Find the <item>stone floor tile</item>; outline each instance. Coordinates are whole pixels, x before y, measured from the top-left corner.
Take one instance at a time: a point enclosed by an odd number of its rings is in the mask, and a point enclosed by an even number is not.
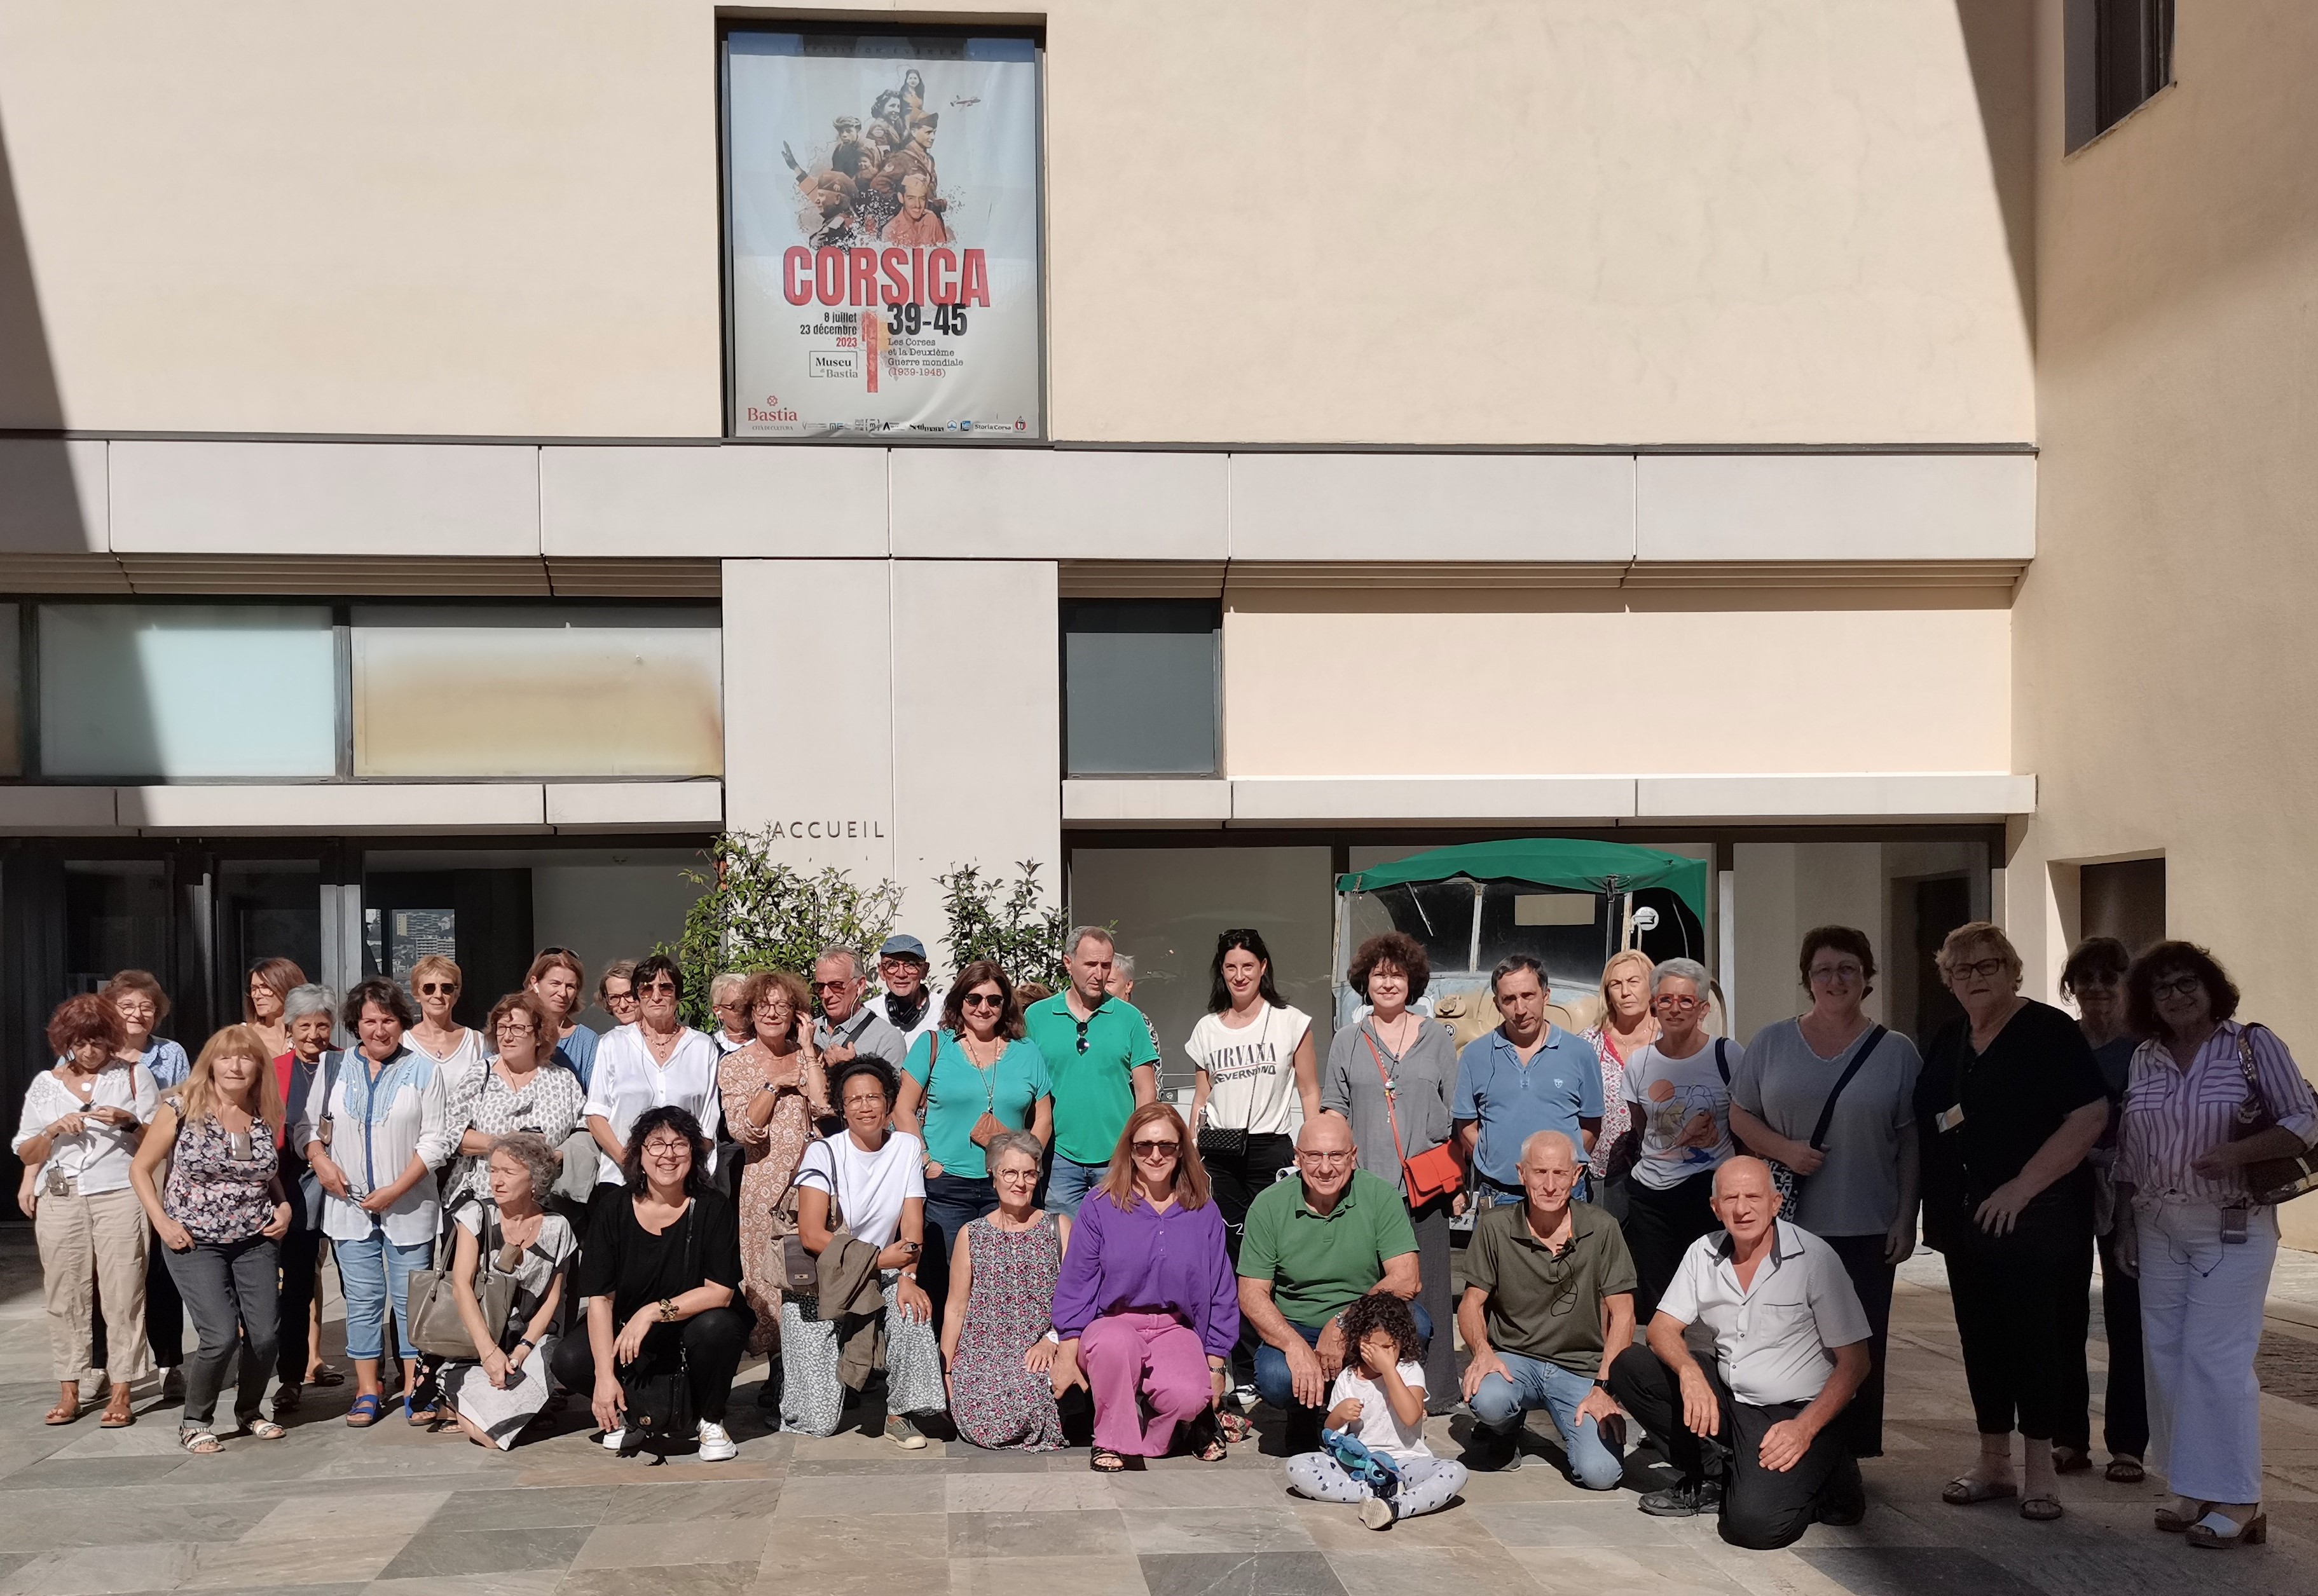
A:
[[[1608,1546],[1676,1546],[1686,1539],[1679,1527],[1692,1521],[1653,1518],[1636,1510],[1631,1496],[1621,1493],[1613,1500],[1573,1504],[1559,1502],[1499,1503],[1477,1506],[1472,1510],[1477,1520],[1501,1543],[1508,1547]]]
[[[908,1514],[786,1517],[777,1513],[771,1520],[762,1563],[767,1575],[836,1574],[855,1566],[873,1565],[881,1561],[903,1563],[945,1563],[948,1556],[948,1515],[944,1511]]]
[[[377,1577],[386,1579],[500,1574],[569,1566],[593,1532],[588,1527],[535,1527],[454,1530],[425,1529],[412,1537]]]
[[[1069,1596],[1147,1596],[1148,1589],[1140,1563],[1131,1556],[1002,1557],[951,1560],[948,1596],[1024,1596],[1037,1592],[1067,1592]]]
[[[424,1522],[426,1534],[517,1528],[591,1527],[601,1522],[617,1493],[613,1486],[600,1485],[478,1489],[455,1492]]]
[[[346,1534],[377,1536],[393,1532],[416,1533],[450,1500],[450,1493],[437,1489],[431,1492],[301,1494],[286,1497],[259,1520],[244,1538],[250,1542],[326,1540]]]
[[[783,1483],[777,1517],[822,1517],[835,1515],[880,1516],[946,1511],[947,1482],[939,1473],[928,1473],[901,1475],[792,1475]]]
[[[246,1539],[234,1543],[197,1547],[193,1573],[183,1581],[184,1588],[229,1591],[275,1587],[302,1582],[367,1582],[376,1577],[410,1538],[410,1531],[398,1530],[387,1533],[330,1532],[292,1541]]]
[[[1140,1560],[1149,1596],[1344,1596],[1344,1589],[1325,1557],[1316,1551],[1273,1551],[1249,1553],[1226,1552],[1145,1554]]]
[[[779,1564],[769,1555],[754,1584],[747,1588],[750,1596],[938,1596],[950,1589],[955,1565],[945,1558],[903,1558],[883,1561],[870,1556],[804,1570]],[[600,1596],[637,1596],[637,1588],[604,1585]],[[569,1582],[558,1596],[597,1596],[595,1592],[579,1592]],[[1045,1590],[1017,1591],[1013,1596],[1048,1596]],[[1077,1592],[1057,1586],[1053,1596],[1078,1596]]]
[[[951,1511],[948,1516],[948,1544],[952,1559],[1119,1556],[1127,1547],[1126,1520],[1117,1510],[1106,1507],[1098,1511],[1011,1512]]]
[[[1357,1508],[1344,1504],[1294,1499],[1289,1506],[1316,1547],[1326,1552],[1374,1550],[1384,1545],[1453,1547],[1478,1543],[1494,1546],[1497,1544],[1469,1506],[1454,1504],[1436,1512],[1397,1521],[1386,1532],[1371,1531],[1361,1520]]]
[[[1128,1536],[1136,1552],[1145,1557],[1170,1554],[1246,1554],[1312,1550],[1312,1538],[1293,1509],[1283,1505],[1268,1507],[1159,1509],[1123,1514]]]
[[[1232,1507],[1288,1507],[1297,1500],[1287,1488],[1284,1472],[1271,1468],[1253,1478],[1244,1471],[1211,1467],[1190,1470],[1152,1471],[1102,1476],[1089,1474],[1087,1477],[1108,1485],[1113,1502],[1130,1511],[1158,1508]]]
[[[558,1590],[558,1596],[744,1596],[760,1587],[758,1563],[750,1561],[576,1570],[567,1574]],[[825,1585],[818,1586],[813,1596],[837,1596]],[[798,1596],[795,1586],[786,1586],[787,1596]],[[890,1585],[880,1588],[891,1591],[908,1588]]]
[[[1741,1589],[1687,1548],[1555,1546],[1513,1547],[1508,1556],[1550,1589],[1583,1591],[1589,1596],[1738,1596]]]
[[[77,1491],[100,1491],[119,1487],[134,1487],[159,1480],[194,1459],[174,1450],[170,1456],[86,1459],[47,1459],[13,1471],[0,1479],[0,1491],[35,1489]]]
[[[555,1596],[566,1576],[564,1568],[560,1567],[515,1572],[379,1580],[363,1588],[365,1596]]]
[[[1903,1549],[1828,1547],[1798,1549],[1794,1556],[1857,1596],[2033,1596],[2035,1589],[1989,1558],[1962,1547]]]
[[[946,1476],[945,1507],[951,1512],[1020,1512],[1095,1511],[1127,1505],[1114,1494],[1113,1483],[1090,1472],[1076,1474],[991,1472],[948,1473]]]
[[[680,1522],[692,1520],[767,1517],[775,1511],[786,1485],[779,1480],[703,1480],[693,1482],[624,1485],[615,1490],[597,1522],[604,1524]]]
[[[639,1568],[669,1565],[757,1563],[765,1550],[774,1520],[759,1518],[697,1520],[675,1526],[660,1523],[624,1523],[603,1525],[591,1531],[571,1564],[575,1571],[605,1568]]]
[[[145,1592],[175,1588],[195,1570],[195,1548],[189,1544],[163,1542],[131,1545],[102,1545],[40,1554],[27,1560],[0,1585],[0,1596],[83,1596],[86,1593]]]
[[[1539,1596],[1540,1591],[1592,1590],[1558,1575],[1550,1585],[1532,1574],[1511,1552],[1488,1541],[1450,1546],[1397,1545],[1404,1524],[1383,1532],[1370,1532],[1370,1547],[1359,1550],[1327,1550],[1326,1561],[1348,1596],[1407,1596],[1424,1592],[1465,1592],[1479,1596]]]

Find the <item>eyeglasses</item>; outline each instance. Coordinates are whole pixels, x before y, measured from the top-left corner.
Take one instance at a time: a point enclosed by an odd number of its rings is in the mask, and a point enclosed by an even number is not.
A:
[[[1655,1007],[1677,1012],[1685,1012],[1706,1007],[1706,1002],[1697,998],[1668,994],[1653,998],[1652,1002]]]
[[[1175,1139],[1154,1140],[1137,1140],[1131,1143],[1131,1151],[1137,1158],[1176,1157],[1181,1143]]]
[[[417,990],[421,996],[442,995],[456,995],[460,989],[457,982],[421,982]]]
[[[1002,1008],[1006,1000],[1001,993],[972,992],[965,995],[962,1000],[962,1007],[972,1008]]]
[[[1959,962],[1951,965],[1949,973],[1952,979],[1971,975],[1984,978],[1995,977],[2007,968],[2007,961],[1999,956],[1975,961]]]
[[[839,991],[849,987],[855,978],[850,977],[834,980],[816,980],[813,984],[814,990],[821,992]]]
[[[994,1172],[993,1177],[994,1180],[1015,1184],[1029,1184],[1035,1183],[1038,1171],[1034,1168],[1026,1170],[1002,1170]]]
[[[535,1028],[527,1022],[519,1024],[512,1021],[503,1021],[496,1029],[496,1035],[503,1039],[534,1037],[536,1034]]]
[[[1829,966],[1813,966],[1810,973],[1810,980],[1813,982],[1859,981],[1864,975],[1864,968],[1858,963],[1846,963]]]
[[[1089,1052],[1089,1028],[1092,1018],[1076,1021],[1076,1052],[1083,1055]]]
[[[2193,973],[2181,973],[2154,981],[2151,986],[2153,997],[2163,998],[2192,995],[2204,986],[2201,977]]]
[[[663,1160],[672,1159],[690,1152],[689,1143],[679,1139],[653,1139],[643,1143],[643,1151],[646,1155]]]

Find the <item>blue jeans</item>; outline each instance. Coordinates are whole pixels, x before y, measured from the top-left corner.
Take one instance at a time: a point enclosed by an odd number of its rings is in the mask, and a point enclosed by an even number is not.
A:
[[[1074,1218],[1083,1197],[1108,1176],[1109,1164],[1082,1165],[1057,1153],[1053,1158],[1048,1180],[1045,1206],[1048,1210]]]
[[[1549,1410],[1577,1484],[1588,1490],[1605,1491],[1618,1487],[1623,1476],[1622,1450],[1603,1440],[1594,1417],[1578,1418],[1577,1408],[1594,1387],[1592,1379],[1551,1362],[1502,1350],[1496,1353],[1511,1378],[1493,1373],[1483,1379],[1469,1403],[1478,1423],[1503,1435],[1514,1430],[1525,1411]]]
[[[1289,1416],[1289,1450],[1291,1454],[1318,1447],[1318,1420],[1325,1411],[1325,1400],[1322,1407],[1307,1407],[1297,1403],[1285,1352],[1267,1342],[1257,1347],[1254,1360],[1254,1382],[1261,1400]],[[1430,1317],[1419,1302],[1411,1301],[1408,1305],[1420,1339],[1429,1346],[1434,1330]],[[1316,1346],[1323,1327],[1289,1322],[1290,1327],[1309,1345]]]
[[[385,1317],[391,1307],[396,1323],[400,1356],[407,1361],[418,1356],[409,1340],[407,1306],[409,1276],[414,1269],[429,1267],[433,1249],[427,1242],[399,1246],[386,1240],[382,1231],[359,1241],[334,1241],[333,1248],[338,1267],[346,1305],[347,1356],[355,1359],[376,1360],[382,1357]]]

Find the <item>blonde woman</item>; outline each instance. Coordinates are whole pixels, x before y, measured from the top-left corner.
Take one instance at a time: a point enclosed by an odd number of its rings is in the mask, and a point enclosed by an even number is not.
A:
[[[250,968],[245,980],[243,1025],[256,1030],[269,1051],[266,1055],[270,1060],[287,1051],[290,1045],[285,1018],[287,997],[292,990],[307,983],[307,976],[295,962],[280,956],[258,960]]]
[[[1631,1124],[1631,1112],[1622,1094],[1626,1067],[1642,1049],[1657,1040],[1659,1032],[1649,993],[1654,962],[1638,949],[1625,949],[1613,955],[1604,966],[1599,990],[1604,1010],[1598,1022],[1583,1035],[1596,1051],[1604,1080],[1603,1120],[1589,1163],[1594,1201],[1622,1224],[1627,1215],[1627,1172],[1611,1173],[1609,1159]]]
[[[407,1031],[406,1044],[432,1060],[444,1080],[449,1121],[454,1130],[466,1126],[473,1100],[483,1086],[489,1050],[482,1034],[458,1023],[453,1015],[464,984],[459,966],[449,957],[435,955],[420,958],[411,969],[409,987],[419,1008],[420,1020]]]
[[[262,1415],[267,1376],[276,1354],[278,1242],[288,1231],[292,1214],[279,1177],[276,1132],[284,1117],[266,1040],[252,1027],[231,1027],[214,1035],[195,1062],[182,1093],[159,1106],[134,1160],[130,1177],[195,1325],[199,1344],[189,1363],[178,1444],[193,1455],[215,1454],[222,1447],[211,1421],[228,1362],[240,1356],[236,1389],[237,1432],[265,1439],[280,1439],[286,1431]],[[165,1161],[168,1164],[166,1193],[156,1183]]]

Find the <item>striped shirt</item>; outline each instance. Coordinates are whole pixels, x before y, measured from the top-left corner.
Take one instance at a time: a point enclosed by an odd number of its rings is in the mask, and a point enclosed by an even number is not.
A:
[[[2143,1041],[2134,1054],[2125,1098],[2116,1179],[2144,1198],[2173,1198],[2226,1206],[2247,1200],[2243,1180],[2233,1174],[2217,1179],[2197,1175],[2191,1167],[2206,1152],[2237,1134],[2236,1113],[2250,1097],[2240,1059],[2240,1037],[2249,1028],[2233,1019],[2219,1026],[2186,1070],[2179,1067],[2161,1042]],[[2263,1101],[2280,1128],[2290,1130],[2307,1145],[2318,1141],[2318,1098],[2281,1040],[2265,1027],[2251,1029],[2251,1053]]]

